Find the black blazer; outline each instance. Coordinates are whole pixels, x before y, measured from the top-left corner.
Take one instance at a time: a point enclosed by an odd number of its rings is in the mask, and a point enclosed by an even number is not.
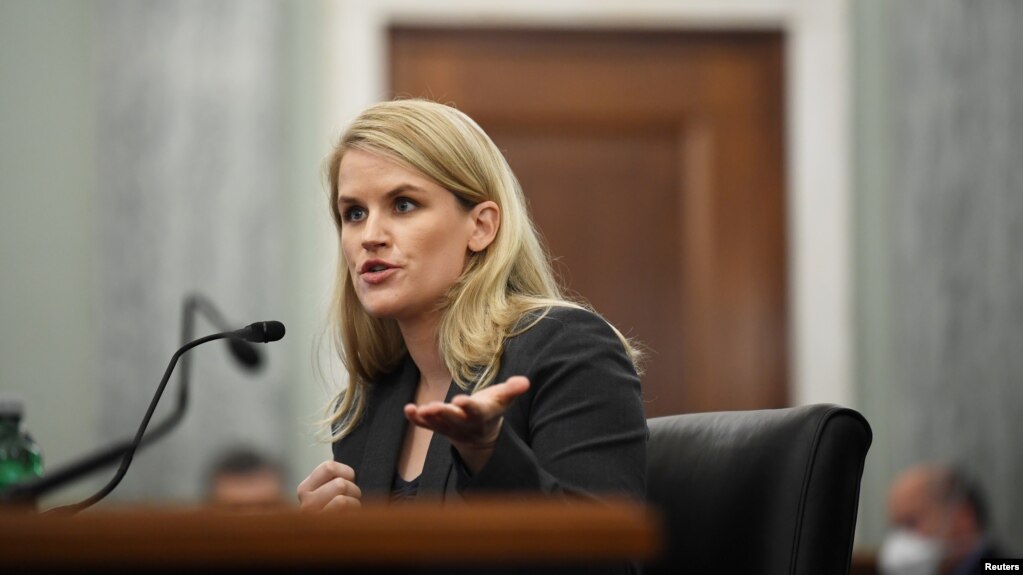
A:
[[[455,498],[496,491],[518,491],[560,495],[620,494],[642,499],[645,495],[646,443],[648,433],[641,397],[640,380],[617,335],[603,319],[589,311],[557,306],[526,332],[507,339],[495,383],[516,375],[528,376],[531,386],[506,410],[503,426],[492,456],[484,468],[472,477],[446,438],[439,434],[433,435],[423,469],[417,497],[437,496]],[[366,497],[388,497],[408,424],[402,407],[413,400],[420,373],[408,354],[396,370],[371,386],[364,420],[349,435],[333,444],[334,459],[355,468],[355,481]],[[462,391],[452,383],[447,400]]]

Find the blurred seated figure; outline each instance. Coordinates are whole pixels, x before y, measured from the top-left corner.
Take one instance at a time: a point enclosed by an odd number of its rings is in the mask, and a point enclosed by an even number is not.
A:
[[[889,491],[888,506],[890,532],[880,550],[879,568],[882,575],[912,575],[916,574],[967,575],[983,573],[983,558],[998,558],[1000,554],[988,536],[987,509],[979,489],[960,471],[944,465],[928,464],[909,468],[896,477]]]
[[[207,505],[220,510],[245,512],[275,510],[287,507],[289,500],[285,495],[286,491],[284,473],[278,464],[255,450],[247,447],[238,447],[223,453],[214,463],[209,473],[207,487]]]

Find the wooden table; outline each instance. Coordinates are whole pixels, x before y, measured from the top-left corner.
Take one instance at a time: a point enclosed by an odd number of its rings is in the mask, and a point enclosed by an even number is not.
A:
[[[659,545],[660,523],[649,509],[635,502],[564,503],[547,500],[495,500],[443,506],[427,502],[409,505],[366,505],[361,509],[335,515],[312,515],[289,511],[242,515],[204,510],[144,509],[97,510],[74,517],[8,513],[0,514],[0,563],[4,572],[133,571],[228,571],[326,569],[341,573],[363,570],[439,568],[484,566],[569,565],[609,563],[652,558]]]

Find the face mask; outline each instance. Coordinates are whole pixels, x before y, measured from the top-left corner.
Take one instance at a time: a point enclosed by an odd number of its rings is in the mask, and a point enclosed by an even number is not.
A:
[[[887,536],[881,548],[879,556],[879,565],[882,575],[932,575],[936,574],[944,554],[942,545],[939,540],[926,537],[904,529],[900,529],[893,532]]]

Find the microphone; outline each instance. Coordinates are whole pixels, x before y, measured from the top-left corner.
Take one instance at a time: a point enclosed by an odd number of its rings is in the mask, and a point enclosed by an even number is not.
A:
[[[36,479],[9,486],[0,492],[0,504],[10,502],[33,504],[39,497],[72,481],[118,461],[133,445],[133,439],[123,439],[106,448],[89,455]],[[195,317],[198,313],[204,316],[222,332],[232,332],[227,337],[228,349],[237,362],[248,371],[258,371],[263,365],[262,355],[251,342],[245,337],[254,324],[240,330],[233,330],[209,299],[197,293],[192,293],[184,300],[181,328],[181,347],[193,340]],[[143,437],[140,447],[144,447],[161,438],[180,423],[187,409],[190,368],[190,357],[186,354],[181,360],[182,367],[179,371],[178,395],[175,410],[155,426]],[[284,326],[279,322],[259,322],[265,324],[274,324],[274,333],[280,332],[276,338],[266,341],[275,341],[284,336]],[[236,331],[246,333],[235,335]]]
[[[236,337],[249,342],[268,343],[280,340],[285,334],[285,327],[280,321],[265,321],[263,322],[257,322],[233,332]]]
[[[258,322],[240,330],[219,333],[203,337],[188,343],[179,348],[172,357],[169,363],[132,443],[124,454],[117,472],[113,478],[102,488],[93,495],[77,503],[48,510],[47,513],[62,513],[75,514],[91,506],[105,498],[120,482],[126,473],[136,451],[142,442],[146,429],[174,369],[180,357],[193,348],[213,340],[229,338],[264,337],[263,341],[277,341],[284,336],[284,326],[279,322]],[[254,339],[245,341],[260,341]]]

